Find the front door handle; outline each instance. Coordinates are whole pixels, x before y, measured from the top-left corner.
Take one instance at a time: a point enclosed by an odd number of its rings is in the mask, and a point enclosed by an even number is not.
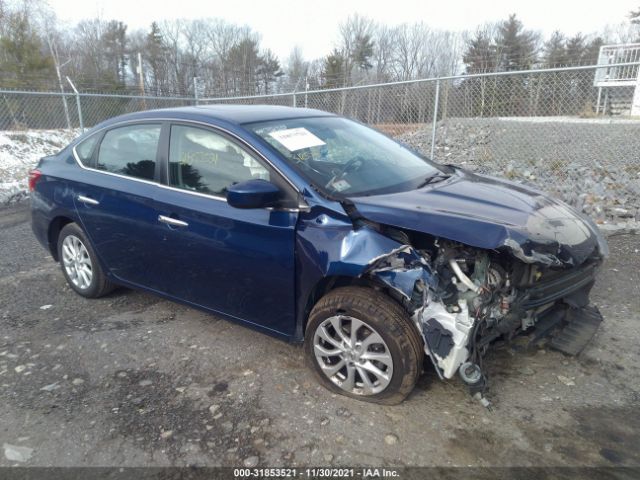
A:
[[[158,215],[158,221],[162,223],[164,223],[171,226],[180,227],[187,227],[189,223],[174,218],[162,215]]]
[[[96,200],[82,195],[78,195],[77,200],[86,204],[95,206],[99,205],[99,201]]]

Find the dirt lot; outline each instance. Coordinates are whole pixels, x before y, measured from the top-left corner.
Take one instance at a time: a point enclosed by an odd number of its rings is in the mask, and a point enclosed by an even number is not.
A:
[[[472,399],[459,381],[440,382],[431,371],[425,374],[412,395],[401,406],[380,407],[335,396],[318,386],[303,364],[301,348],[145,293],[120,290],[101,300],[84,300],[67,287],[57,266],[33,238],[25,205],[0,210],[0,443],[22,447],[23,465],[83,466],[222,465],[304,466],[309,465],[476,465],[480,466],[579,465],[640,465],[640,236],[620,236],[609,239],[612,253],[592,296],[607,320],[580,359],[543,349],[523,352],[507,347],[493,352],[487,360],[494,411],[488,411]],[[19,463],[6,458],[6,445],[0,466]]]

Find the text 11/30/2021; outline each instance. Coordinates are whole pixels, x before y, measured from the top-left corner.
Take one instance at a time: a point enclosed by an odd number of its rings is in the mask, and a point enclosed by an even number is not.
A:
[[[393,478],[397,479],[401,478],[399,470],[391,468],[387,468],[366,467],[364,468],[237,468],[232,471],[235,479],[264,478],[332,478],[336,479],[351,478],[371,479],[378,478]]]

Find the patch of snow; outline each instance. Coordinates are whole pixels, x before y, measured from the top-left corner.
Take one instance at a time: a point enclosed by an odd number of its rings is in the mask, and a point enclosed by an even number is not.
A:
[[[0,131],[0,204],[8,203],[21,200],[28,195],[27,177],[29,170],[35,167],[41,157],[57,153],[79,134],[79,130],[28,130],[26,131]]]

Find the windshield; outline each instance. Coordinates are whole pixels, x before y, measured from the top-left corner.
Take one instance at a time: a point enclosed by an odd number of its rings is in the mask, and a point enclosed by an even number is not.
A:
[[[436,167],[401,145],[374,130],[347,119],[336,117],[313,117],[271,121],[245,125],[249,129],[261,137],[278,151],[316,186],[330,194],[339,194],[345,196],[356,196],[397,192],[418,188],[429,177],[439,173]]]

